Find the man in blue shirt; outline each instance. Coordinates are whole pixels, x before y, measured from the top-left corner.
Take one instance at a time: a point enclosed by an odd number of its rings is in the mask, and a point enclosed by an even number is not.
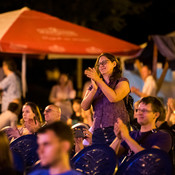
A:
[[[126,124],[125,126],[121,120],[120,120],[115,124],[115,128],[114,131],[117,137],[116,138],[111,145],[111,146],[116,152],[119,157],[123,156],[125,154],[123,153],[128,153],[127,157],[129,157],[145,149],[155,148],[163,150],[167,152],[171,151],[172,145],[172,137],[168,132],[161,130],[157,130],[155,124],[157,120],[161,115],[165,115],[165,111],[163,105],[156,97],[150,96],[140,99],[138,107],[136,113],[137,122],[141,125],[140,131],[133,131],[129,132],[126,126]]]
[[[69,152],[73,144],[73,135],[72,131],[70,127],[64,123],[60,121],[50,124],[46,125],[38,130],[37,138],[38,146],[38,153],[40,161],[42,167],[47,167],[44,169],[39,169],[31,173],[30,175],[79,175],[82,173],[76,172],[77,171],[71,169],[69,158]]]

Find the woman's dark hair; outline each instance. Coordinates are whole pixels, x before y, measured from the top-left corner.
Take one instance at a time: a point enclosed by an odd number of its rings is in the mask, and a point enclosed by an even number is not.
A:
[[[6,135],[3,131],[0,131],[0,169],[7,168],[13,168],[13,163],[12,154],[10,150],[9,143],[9,141]]]
[[[116,66],[114,67],[113,72],[110,78],[110,80],[113,79],[119,79],[121,77],[122,73],[121,65],[118,59],[113,55],[109,53],[103,53],[99,55],[97,59],[95,64],[95,68],[100,77],[102,77],[102,76],[99,70],[99,66],[98,66],[100,58],[103,56],[104,56],[112,62],[116,61],[114,62],[116,62]]]
[[[30,107],[32,111],[35,115],[36,119],[39,123],[43,123],[43,119],[40,112],[39,108],[35,103],[31,102],[27,102],[22,106],[30,106]]]

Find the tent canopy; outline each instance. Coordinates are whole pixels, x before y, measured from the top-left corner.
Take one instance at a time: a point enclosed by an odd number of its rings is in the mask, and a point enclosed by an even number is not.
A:
[[[70,57],[80,56],[83,57],[93,57],[98,55],[104,52],[108,52],[118,56],[132,56],[138,53],[140,47],[125,41],[102,33],[68,22],[44,13],[40,12],[25,7],[21,9],[0,14],[0,52],[7,53],[12,53],[23,54],[22,65],[22,83],[23,95],[25,98],[26,84],[26,68],[26,54],[58,54],[64,56],[66,55]],[[79,74],[77,81],[81,85],[80,79],[81,75],[81,63],[79,59],[77,69],[80,71],[76,74]]]
[[[116,55],[133,55],[137,53],[140,49],[140,47],[125,41],[102,33],[80,26],[71,23],[38,11],[28,9],[27,7],[22,8],[22,9],[1,14],[0,15],[0,52],[16,53],[39,54],[47,54],[49,53],[67,55],[84,55],[89,56],[94,55],[98,55],[103,52],[108,52],[112,53]]]

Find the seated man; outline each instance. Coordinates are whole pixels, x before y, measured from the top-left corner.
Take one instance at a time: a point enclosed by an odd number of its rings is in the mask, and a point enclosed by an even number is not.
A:
[[[44,115],[46,124],[48,124],[52,123],[56,121],[59,121],[61,117],[61,108],[55,105],[50,105],[46,106],[46,107],[44,111]]]
[[[149,96],[143,98],[139,101],[139,105],[137,109],[137,121],[141,126],[140,131],[133,131],[129,132],[126,125],[124,125],[122,121],[119,119],[114,128],[116,136],[117,136],[113,142],[110,146],[114,149],[119,157],[127,153],[127,158],[128,158],[134,154],[139,152],[145,149],[154,148],[162,149],[163,150],[167,152],[171,151],[172,145],[172,139],[171,135],[167,132],[162,130],[157,130],[155,125],[156,121],[164,110],[164,108],[162,104],[156,97]]]
[[[69,161],[69,152],[73,144],[73,135],[72,131],[70,127],[64,123],[60,121],[59,121],[44,126],[38,130],[37,138],[38,146],[38,152],[40,161],[42,166],[49,168],[47,169],[39,169],[30,174],[31,175],[41,175],[39,174],[46,175],[78,175],[82,174],[71,169],[71,167]]]
[[[9,126],[13,128],[15,128],[17,125],[18,120],[18,116],[17,116],[16,112],[18,108],[18,104],[13,102],[11,102],[8,107],[8,109],[0,114],[0,129],[4,128],[5,126]]]

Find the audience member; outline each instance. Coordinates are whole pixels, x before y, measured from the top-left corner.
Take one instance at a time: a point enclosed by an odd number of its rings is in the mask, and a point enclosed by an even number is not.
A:
[[[18,117],[16,113],[14,112],[16,112],[18,108],[18,104],[16,103],[11,102],[9,105],[7,110],[0,114],[0,131],[3,127],[7,126],[11,126],[13,128],[17,127]]]
[[[0,83],[0,88],[2,91],[2,104],[1,111],[3,112],[7,110],[9,103],[13,102],[14,100],[18,100],[20,105],[21,99],[21,91],[20,78],[17,76],[16,71],[17,73],[17,68],[15,63],[14,60],[10,59],[4,59],[2,68],[3,68],[4,73],[6,76]],[[21,105],[18,106],[21,107]]]
[[[69,157],[69,152],[73,144],[73,135],[72,131],[70,127],[64,123],[60,121],[57,122],[47,125],[46,125],[38,130],[38,135],[37,133],[38,139],[38,153],[40,160],[40,162],[43,167],[47,167],[47,169],[40,169],[33,172],[29,175],[41,175],[39,174],[46,175],[77,175],[82,174],[71,169]]]
[[[85,129],[83,131],[83,135],[81,136],[76,136],[74,135],[75,152],[76,153],[77,153],[83,149],[84,149],[84,147],[90,146],[92,143],[92,134],[89,130]]]
[[[69,119],[67,121],[68,126],[69,125],[73,125],[77,123],[82,122],[84,123],[84,117],[82,113],[81,102],[81,100],[79,99],[74,99],[73,102],[72,106],[73,108],[73,113]]]
[[[157,88],[156,82],[154,78],[151,74],[151,69],[146,65],[144,65],[141,69],[141,78],[143,79],[144,83],[144,85],[142,91],[141,91],[137,88],[133,86],[132,88],[131,86],[131,92],[136,94],[137,96],[141,97],[152,96],[156,96],[156,92]]]
[[[70,81],[67,74],[61,74],[57,85],[54,85],[51,90],[49,98],[50,103],[56,104],[55,105],[60,107],[62,112],[61,113],[61,120],[63,121],[67,121],[67,119],[71,117],[73,110],[72,112],[72,107],[71,100],[75,98],[76,94],[76,92],[73,88],[73,84],[71,80]]]
[[[6,135],[3,131],[0,131],[0,174],[3,175],[14,175],[21,174],[19,173],[14,169],[13,160],[12,154],[10,150],[9,143],[9,141]]]
[[[46,124],[50,124],[56,121],[59,121],[61,118],[61,108],[55,105],[49,105],[47,106],[46,107],[44,111],[45,123]]]
[[[28,130],[28,134],[32,134],[36,133],[36,132],[42,125],[44,123],[38,106],[35,103],[31,102],[26,102],[23,106],[22,110],[22,114],[24,123],[24,128],[22,129],[26,129],[25,128]],[[22,135],[25,135],[24,130],[23,130]]]
[[[23,135],[31,134],[35,134],[39,128],[43,125],[43,121],[39,108],[35,103],[31,102],[27,102],[23,105],[22,110],[22,117],[23,115],[22,122],[22,126],[14,129],[9,130],[8,132],[9,140],[13,141],[12,137],[13,138],[15,139]]]
[[[81,104],[82,108],[86,110],[90,109],[92,104],[94,114],[93,116],[95,120],[94,125],[94,130],[92,138],[92,144],[110,144],[115,137],[114,131],[113,130],[114,124],[117,120],[117,118],[121,118],[125,124],[129,124],[129,116],[124,103],[123,99],[129,94],[130,90],[129,85],[129,81],[125,78],[121,77],[122,70],[119,61],[112,55],[108,53],[102,53],[97,59],[95,66],[95,68],[88,68],[85,72],[86,76],[91,79],[91,85],[87,91],[85,96]]]
[[[131,131],[130,134],[126,126],[126,125],[123,124],[122,120],[118,119],[118,121],[115,125],[115,133],[117,137],[116,138],[111,145],[111,146],[116,152],[119,157],[125,153],[126,151],[127,153],[127,157],[126,159],[130,158],[133,154],[137,153],[145,149],[154,148],[161,149],[167,152],[171,151],[172,145],[172,139],[171,135],[167,132],[162,130],[157,130],[155,125],[156,121],[162,114],[163,108],[164,108],[162,104],[156,97],[149,96],[143,98],[139,101],[139,105],[137,109],[137,120],[141,127],[140,131]],[[121,139],[123,140],[121,144]]]
[[[175,125],[175,99],[171,98],[168,98],[167,104],[167,108],[166,121],[167,121],[169,126],[171,126]]]

